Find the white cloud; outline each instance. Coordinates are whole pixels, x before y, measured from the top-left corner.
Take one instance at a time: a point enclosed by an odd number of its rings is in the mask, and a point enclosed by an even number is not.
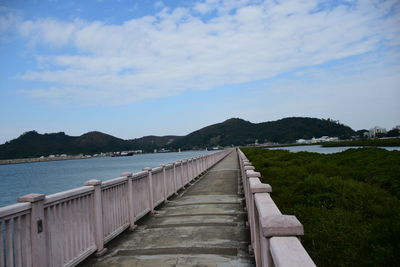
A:
[[[161,97],[177,94],[187,90],[202,90],[229,84],[242,83],[271,77],[304,66],[311,66],[332,60],[374,51],[383,43],[387,46],[395,46],[400,44],[400,12],[398,7],[392,8],[398,1],[362,1],[355,7],[339,6],[331,10],[313,13],[318,1],[282,1],[278,3],[271,1],[262,2],[246,1],[221,1],[207,0],[196,4],[191,8],[177,8],[171,11],[165,8],[156,15],[130,20],[120,25],[112,25],[97,21],[91,22],[76,20],[68,22],[50,19],[23,22],[20,26],[20,33],[33,45],[53,47],[52,55],[40,55],[41,60],[46,62],[48,67],[44,70],[33,70],[19,76],[24,79],[43,82],[49,85],[43,88],[23,90],[31,95],[53,101],[64,100],[86,104],[109,104],[114,105],[130,103],[148,98]],[[218,16],[204,20],[199,14],[209,13],[215,10]],[[69,48],[76,52],[65,53],[62,48]],[[392,15],[386,16],[391,9]]]
[[[34,45],[40,44],[47,45],[53,47],[59,47],[70,43],[73,36],[80,28],[83,22],[76,20],[72,22],[67,22],[61,21],[54,19],[45,19],[38,21],[24,21],[18,25],[18,30],[22,36],[28,38],[31,44]]]

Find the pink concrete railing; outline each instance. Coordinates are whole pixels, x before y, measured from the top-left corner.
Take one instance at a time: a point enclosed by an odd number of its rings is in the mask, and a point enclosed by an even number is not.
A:
[[[225,150],[210,154],[171,163],[154,168],[146,168],[138,173],[124,173],[120,177],[106,181],[90,180],[86,182],[85,186],[46,196],[42,194],[31,194],[18,198],[19,203],[0,208],[0,267],[23,266],[43,267],[48,266],[74,266],[94,253],[101,256],[106,250],[104,245],[128,228],[135,229],[135,222],[148,213],[154,211],[155,207],[164,202],[194,179],[202,174],[233,151]]]
[[[283,215],[275,204],[270,195],[272,189],[270,185],[261,183],[260,178],[261,176],[259,172],[255,172],[255,168],[240,149],[238,149],[238,154],[241,172],[241,176],[248,214],[248,222],[250,227],[251,241],[251,248],[254,253],[257,267],[267,267],[274,266],[278,267],[285,266],[296,266],[307,267],[315,266],[315,264],[297,237],[304,234],[303,225],[299,222],[295,216],[287,215]]]

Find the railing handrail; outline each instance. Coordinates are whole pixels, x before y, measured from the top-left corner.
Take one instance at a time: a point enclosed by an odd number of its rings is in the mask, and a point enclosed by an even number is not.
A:
[[[74,266],[96,251],[98,255],[105,252],[104,244],[120,234],[127,228],[135,228],[135,222],[148,213],[153,211],[156,206],[163,202],[183,188],[233,151],[233,148],[205,155],[177,161],[134,173],[125,173],[118,177],[105,181],[91,180],[86,182],[84,186],[49,195],[37,194],[30,194],[19,198],[20,203],[14,204],[0,208],[0,266],[12,266],[16,265],[29,266]]]
[[[30,203],[14,203],[16,204],[7,205],[9,206],[0,207],[0,218],[11,216],[18,213],[23,212],[30,210],[31,206]]]
[[[274,266],[278,267],[289,266],[313,267],[315,264],[297,237],[304,234],[303,225],[299,222],[295,216],[287,215],[283,215],[270,196],[272,189],[269,184],[263,184],[260,180],[261,174],[255,171],[255,169],[242,151],[237,148],[243,188],[245,197],[251,236],[251,247],[254,252],[257,267],[267,267]]]
[[[51,205],[55,202],[60,201],[64,202],[73,199],[82,195],[82,194],[86,194],[92,192],[93,188],[89,186],[84,186],[80,187],[64,191],[48,195],[47,194],[45,198],[43,203],[46,207],[46,205]]]

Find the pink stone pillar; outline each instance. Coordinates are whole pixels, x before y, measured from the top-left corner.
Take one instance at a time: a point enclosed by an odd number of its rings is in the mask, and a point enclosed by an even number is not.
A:
[[[181,171],[181,183],[182,181],[181,188],[183,188],[184,190],[185,186],[185,181],[184,166],[184,162],[186,161],[182,160],[180,161],[181,163],[180,167]]]
[[[31,212],[30,229],[32,260],[32,266],[37,267],[48,266],[47,258],[46,238],[47,224],[45,220],[44,213],[44,203],[45,195],[32,193],[18,198],[18,202],[31,202]]]
[[[148,175],[149,183],[149,189],[148,187],[149,193],[149,203],[151,212],[154,213],[154,208],[153,191],[152,174],[152,169],[148,167],[147,168],[143,168],[143,171],[147,171]]]
[[[123,173],[122,172],[121,177],[125,177],[127,178],[128,188],[127,186],[128,205],[128,215],[130,224],[130,228],[131,230],[135,228],[136,228],[135,222],[134,205],[133,186],[132,178],[133,174],[131,173]]]
[[[93,215],[94,221],[94,237],[97,249],[96,256],[100,256],[106,253],[107,249],[107,248],[104,247],[104,234],[103,225],[102,202],[102,193],[101,186],[102,182],[99,180],[93,180],[95,179],[85,182],[86,187],[87,186],[93,186],[94,188],[93,209],[94,217]]]
[[[177,173],[176,172],[176,162],[171,163],[173,164],[173,183],[174,187],[175,195],[177,195],[178,189]]]
[[[163,164],[159,166],[162,167],[163,177],[163,188],[164,198],[164,202],[167,202],[168,195],[167,190],[166,176],[166,172],[165,165]]]

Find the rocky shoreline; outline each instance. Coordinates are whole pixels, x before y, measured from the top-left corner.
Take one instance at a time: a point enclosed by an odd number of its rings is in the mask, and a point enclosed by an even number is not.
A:
[[[90,158],[90,157],[83,155],[79,155],[77,156],[70,156],[50,157],[30,158],[16,159],[0,160],[0,165],[16,164],[27,163],[43,162],[54,161],[68,160],[79,159],[83,159]]]

